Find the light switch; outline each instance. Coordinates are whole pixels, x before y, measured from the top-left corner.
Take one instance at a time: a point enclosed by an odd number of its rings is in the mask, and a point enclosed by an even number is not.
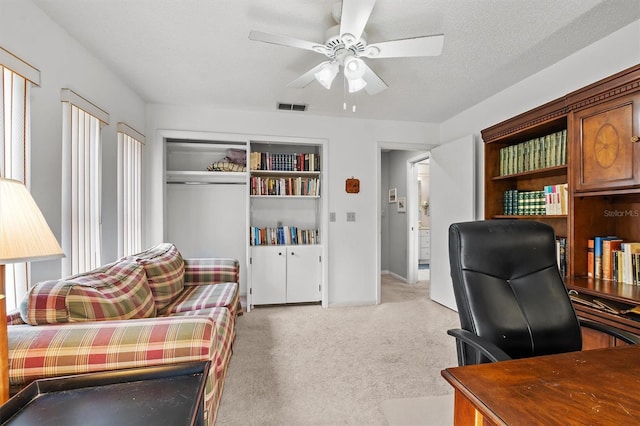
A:
[[[336,222],[336,213],[334,212],[330,212],[330,222]]]
[[[346,216],[347,218],[347,222],[355,222],[356,220],[356,213],[354,212],[347,212]]]

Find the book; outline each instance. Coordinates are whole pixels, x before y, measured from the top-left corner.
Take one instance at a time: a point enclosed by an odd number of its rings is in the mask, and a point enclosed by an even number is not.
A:
[[[587,243],[587,277],[590,278],[595,278],[594,269],[595,265],[594,252],[594,239],[589,239]]]
[[[622,258],[622,283],[633,284],[633,279],[634,273],[632,265],[632,258],[634,253],[640,253],[640,242],[624,242],[621,244]]]
[[[568,214],[568,184],[564,184],[550,185],[546,185],[543,190],[544,194],[544,210],[546,215],[564,215]]]
[[[559,196],[559,213],[557,214],[564,215],[568,215],[568,197],[569,199],[568,190],[568,183],[561,184],[556,185],[558,190]]]
[[[615,236],[594,236],[594,277],[598,279],[602,278],[603,269],[602,266],[602,255],[603,241],[606,239],[619,239]]]
[[[567,271],[566,264],[567,266],[566,249],[566,243],[567,239],[564,237],[556,237],[556,257],[560,274],[563,278],[567,275]]]
[[[551,147],[548,166],[552,167],[557,165],[556,161],[557,155],[557,147],[556,134],[551,134],[550,136],[549,134],[549,139]]]
[[[617,249],[618,250],[612,250],[611,254],[612,270],[612,280],[620,282],[621,280],[621,271],[620,267],[621,261],[621,250]]]
[[[612,251],[619,249],[623,241],[622,239],[605,239],[602,243],[602,279],[609,280],[613,280],[612,265]]]

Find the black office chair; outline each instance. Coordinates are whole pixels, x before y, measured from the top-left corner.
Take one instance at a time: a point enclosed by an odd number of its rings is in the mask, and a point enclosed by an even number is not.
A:
[[[559,271],[556,258],[554,232],[551,227],[540,222],[526,220],[487,220],[452,224],[449,229],[449,254],[452,282],[461,325],[461,329],[448,330],[448,334],[456,338],[459,366],[582,350],[581,325],[612,335],[630,344],[640,343],[638,336],[589,320],[578,319]]]

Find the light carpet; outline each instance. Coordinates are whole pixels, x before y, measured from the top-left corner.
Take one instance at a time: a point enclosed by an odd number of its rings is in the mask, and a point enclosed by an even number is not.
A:
[[[388,425],[395,419],[394,410],[404,402],[399,400],[452,394],[452,390],[440,374],[441,370],[457,364],[454,339],[446,334],[447,329],[460,326],[456,313],[430,300],[428,281],[410,285],[395,281],[385,274],[382,286],[382,303],[378,305],[325,308],[315,305],[258,307],[238,318],[236,339],[216,424],[222,425]],[[435,404],[429,410],[429,419],[448,411],[442,404]],[[421,404],[413,404],[419,417],[425,411]]]
[[[427,397],[392,399],[386,400],[381,403],[382,410],[389,426],[445,426],[453,424],[453,394]]]

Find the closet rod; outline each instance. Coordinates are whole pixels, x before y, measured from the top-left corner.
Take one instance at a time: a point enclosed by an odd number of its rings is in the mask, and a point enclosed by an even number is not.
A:
[[[207,182],[185,181],[170,181],[172,182],[165,182],[168,184],[191,185],[246,185],[246,182]]]

